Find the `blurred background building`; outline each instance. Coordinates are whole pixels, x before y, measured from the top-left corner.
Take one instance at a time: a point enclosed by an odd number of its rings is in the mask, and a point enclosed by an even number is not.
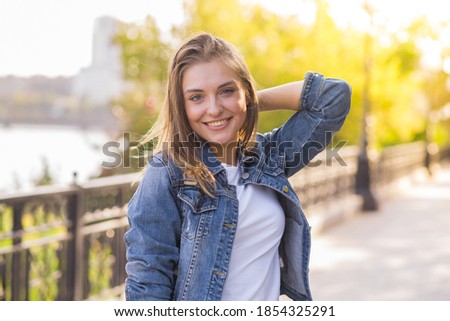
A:
[[[93,42],[92,61],[90,65],[82,69],[72,80],[72,95],[77,101],[90,103],[94,106],[101,107],[109,104],[111,100],[120,96],[126,87],[122,74],[123,70],[121,60],[121,50],[119,46],[114,43],[114,38],[118,30],[118,20],[111,17],[104,16],[98,18],[95,22],[93,37]]]
[[[113,100],[121,96],[126,88],[126,84],[123,78],[123,70],[121,60],[121,48],[113,42],[119,23],[117,19],[106,16],[97,18],[93,27],[92,61],[89,66],[83,68],[73,76],[48,77],[44,76],[18,77],[13,75],[0,77],[0,123],[49,124],[78,125],[82,127],[99,127],[113,129],[119,125],[111,112],[111,107]]]

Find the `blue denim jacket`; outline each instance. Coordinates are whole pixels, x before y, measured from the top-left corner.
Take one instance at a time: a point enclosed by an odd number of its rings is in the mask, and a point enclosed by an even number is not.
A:
[[[128,274],[125,291],[127,300],[219,300],[226,280],[231,252],[238,221],[238,204],[235,187],[228,184],[225,170],[206,144],[202,148],[202,158],[216,179],[217,192],[214,198],[203,193],[198,185],[192,185],[190,181],[184,179],[182,170],[175,165],[171,159],[157,153],[150,159],[146,172],[129,204],[128,213],[130,228],[125,235],[128,262],[125,268]],[[285,213],[285,229],[279,249],[281,264],[281,294],[285,294],[294,300],[312,300],[308,276],[311,238],[310,227],[302,210],[299,199],[287,179],[301,169],[328,144],[333,133],[340,129],[349,110],[351,90],[348,84],[342,80],[327,78],[319,74],[308,72],[305,77],[301,98],[301,111],[294,114],[283,126],[263,135],[257,134],[257,143],[250,153],[240,154],[238,164],[242,173],[238,184],[260,184],[274,189]]]

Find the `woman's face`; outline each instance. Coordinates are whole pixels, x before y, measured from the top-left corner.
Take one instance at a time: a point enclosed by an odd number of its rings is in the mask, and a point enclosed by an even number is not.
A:
[[[196,63],[185,70],[182,82],[182,86],[187,117],[191,127],[200,137],[209,142],[216,143],[226,147],[230,144],[237,141],[238,132],[242,127],[245,121],[247,112],[246,104],[245,93],[239,78],[235,72],[217,59],[208,62]]]

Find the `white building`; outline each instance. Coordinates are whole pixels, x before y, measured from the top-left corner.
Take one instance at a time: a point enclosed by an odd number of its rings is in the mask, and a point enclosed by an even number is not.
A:
[[[92,61],[91,65],[83,69],[74,77],[72,85],[72,95],[83,104],[99,106],[109,105],[111,99],[119,96],[125,90],[125,82],[122,76],[121,50],[119,46],[113,42],[118,27],[119,21],[110,17],[105,16],[96,19],[94,27],[93,44]]]

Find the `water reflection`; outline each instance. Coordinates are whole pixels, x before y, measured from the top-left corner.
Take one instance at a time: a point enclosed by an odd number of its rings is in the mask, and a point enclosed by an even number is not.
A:
[[[101,169],[101,163],[106,159],[102,152],[102,146],[107,142],[112,139],[108,133],[102,130],[88,129],[81,129],[77,127],[65,126],[23,125],[12,125],[7,127],[0,127],[1,156],[0,161],[0,192],[30,189],[43,174],[46,164],[54,183],[62,185],[71,183],[73,179],[73,172],[78,172],[78,181],[84,181],[99,174]]]

